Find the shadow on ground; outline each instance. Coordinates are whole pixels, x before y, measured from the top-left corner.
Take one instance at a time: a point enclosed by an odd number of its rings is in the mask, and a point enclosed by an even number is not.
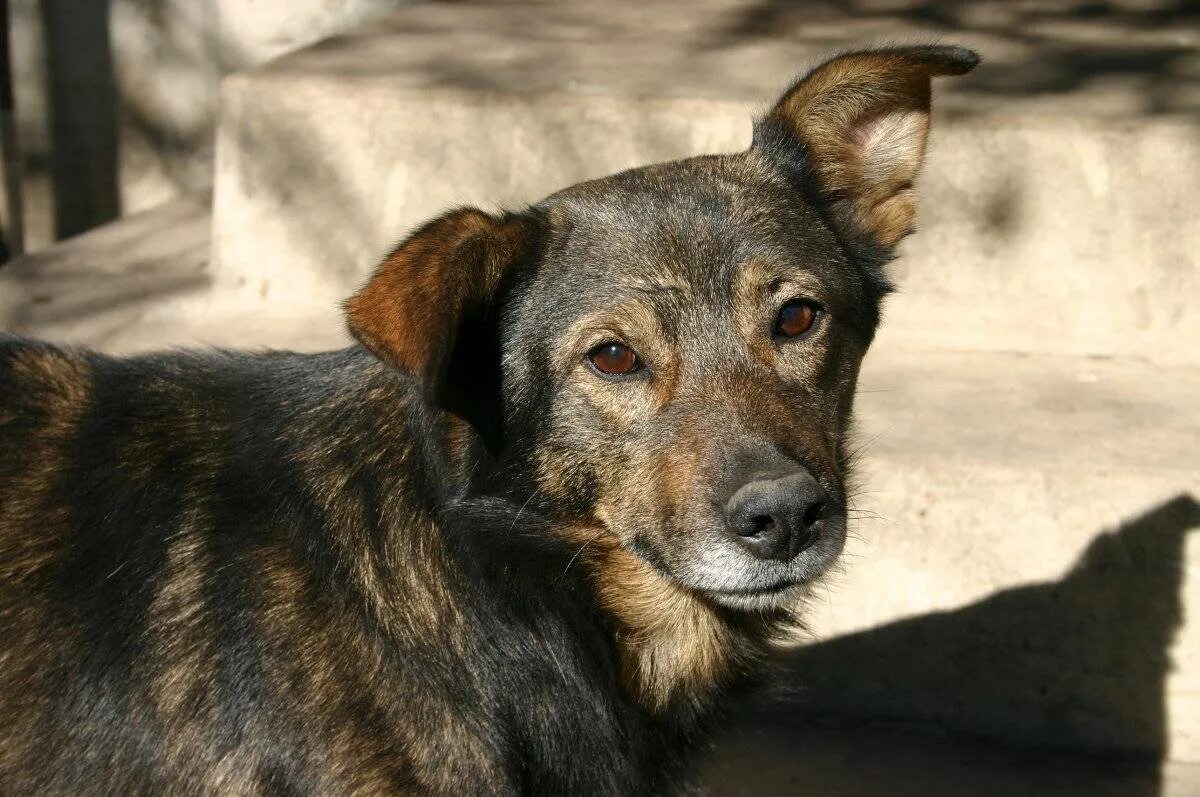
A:
[[[1099,534],[1063,579],[1007,590],[957,610],[917,617],[799,649],[788,662],[782,691],[746,712],[711,772],[712,794],[786,794],[811,783],[818,793],[914,795],[1109,794],[1154,797],[1160,794],[1159,765],[1169,735],[1164,693],[1172,643],[1183,618],[1182,589],[1186,535],[1200,526],[1200,502],[1183,493],[1110,532]],[[1103,754],[1102,758],[1065,759],[1027,750],[1000,750],[966,742],[943,742],[936,757],[914,733],[869,729],[889,721],[1041,748],[1084,748]],[[844,728],[823,732],[813,725],[837,716]],[[845,722],[868,723],[868,730],[845,731]]]

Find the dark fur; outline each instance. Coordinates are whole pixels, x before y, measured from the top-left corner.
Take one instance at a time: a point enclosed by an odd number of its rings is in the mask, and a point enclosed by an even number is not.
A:
[[[402,245],[348,306],[351,326],[364,345],[326,354],[169,354],[123,359],[0,337],[0,789],[7,793],[656,793],[677,787],[732,691],[751,683],[773,644],[793,626],[806,589],[841,548],[847,465],[845,450],[855,374],[877,324],[897,215],[875,222],[853,186],[833,185],[803,136],[812,132],[781,103],[760,125],[750,152],[651,167],[568,189],[526,212],[498,218],[465,209],[433,221]],[[820,480],[843,515],[830,518],[825,547],[781,565],[745,564],[746,595],[721,597],[723,570],[705,562],[714,505],[753,472],[780,463],[806,468]],[[813,342],[778,351],[758,334],[760,285],[741,286],[750,262],[781,268],[779,258],[817,290],[833,321]],[[595,380],[563,352],[586,314],[608,311],[627,299],[656,369],[621,388]],[[879,78],[881,62],[932,75],[966,68],[962,50],[919,49],[847,56],[834,67]],[[775,578],[786,578],[782,593],[760,592]]]

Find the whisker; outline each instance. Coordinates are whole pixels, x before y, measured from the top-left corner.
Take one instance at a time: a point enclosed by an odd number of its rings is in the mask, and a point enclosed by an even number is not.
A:
[[[877,433],[865,441],[858,444],[852,449],[847,452],[846,457],[848,461],[854,461],[858,459],[887,434],[891,432],[895,425],[893,425]]]
[[[570,568],[588,546],[597,540],[605,532],[601,531],[596,534],[584,542],[571,558],[560,576],[561,579],[566,576]]]
[[[514,529],[522,513],[528,506],[534,497],[539,492],[536,487],[530,494],[526,500],[519,509],[514,518],[509,530],[510,534]]]

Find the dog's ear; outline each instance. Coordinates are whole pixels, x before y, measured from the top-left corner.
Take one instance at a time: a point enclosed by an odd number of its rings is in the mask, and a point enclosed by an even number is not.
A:
[[[931,79],[936,76],[965,74],[979,63],[979,55],[965,48],[942,46],[914,46],[850,53],[829,60],[795,83],[756,127],[755,146],[799,159],[822,199],[834,209],[836,216],[887,249],[894,245],[913,228],[916,206],[912,183],[922,163],[930,117]]]
[[[445,383],[451,369],[476,382],[477,389],[497,378],[499,343],[494,325],[487,329],[481,320],[489,315],[492,298],[512,266],[528,252],[532,236],[532,220],[519,215],[498,218],[473,208],[460,208],[425,224],[386,257],[366,284],[345,303],[349,329],[356,338],[382,360],[419,380],[428,399],[441,404],[454,403],[462,392]],[[480,370],[472,375],[467,367],[452,361],[466,357]],[[495,364],[481,350],[497,353]]]

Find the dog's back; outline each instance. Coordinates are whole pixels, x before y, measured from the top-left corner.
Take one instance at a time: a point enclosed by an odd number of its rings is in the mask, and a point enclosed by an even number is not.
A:
[[[356,691],[365,697],[381,652],[349,601],[371,602],[372,573],[356,566],[358,545],[382,557],[384,503],[412,497],[404,480],[422,477],[421,452],[409,449],[401,381],[344,353],[317,356],[189,354],[118,360],[12,340],[0,347],[0,633],[5,642],[0,677],[3,706],[0,781],[19,791],[88,789],[104,783],[140,791],[181,784],[244,791],[286,775],[282,761],[339,754],[299,743],[307,734],[292,725],[297,709],[273,699],[295,681],[293,696],[334,703],[309,719],[348,714],[335,743],[355,747],[355,761],[374,761],[342,782],[308,783],[315,788],[405,783],[405,756],[374,726],[382,720],[371,705],[337,705],[345,691],[329,687],[364,681]],[[370,434],[373,451],[409,463],[386,484],[373,484],[352,463],[364,453],[354,444]],[[344,540],[321,531],[338,513],[364,512],[362,531],[370,539]],[[389,394],[378,413],[362,411],[370,391]],[[437,628],[433,606],[405,617]],[[332,473],[363,482],[330,484]],[[404,506],[410,516],[423,508],[409,499]],[[335,574],[344,584],[324,583]]]

